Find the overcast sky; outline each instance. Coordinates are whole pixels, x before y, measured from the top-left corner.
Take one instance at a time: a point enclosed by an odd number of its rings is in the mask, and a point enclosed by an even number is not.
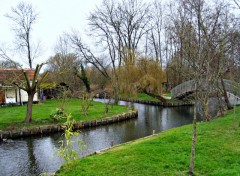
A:
[[[42,50],[41,55],[38,60],[35,60],[35,64],[46,61],[51,55],[54,55],[54,47],[56,42],[60,35],[64,32],[68,32],[72,29],[76,29],[83,33],[86,28],[87,22],[87,16],[89,15],[90,11],[94,10],[96,6],[101,4],[102,0],[47,0],[0,0],[0,28],[1,26],[0,35],[0,46],[4,45],[6,47],[13,44],[12,43],[14,39],[14,34],[11,30],[11,21],[3,15],[7,13],[11,13],[11,7],[16,7],[19,2],[30,2],[36,9],[39,14],[38,20],[36,22],[33,27],[33,35],[34,41],[40,41],[42,46]],[[20,56],[15,55],[15,60],[19,61],[21,60]],[[25,68],[28,66],[24,64]]]

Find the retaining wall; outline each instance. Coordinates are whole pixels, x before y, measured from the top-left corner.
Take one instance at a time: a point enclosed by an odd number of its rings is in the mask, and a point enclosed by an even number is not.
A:
[[[0,141],[3,141],[3,139],[11,139],[24,137],[36,135],[47,134],[61,132],[63,131],[62,124],[58,124],[54,125],[46,125],[38,127],[29,128],[25,128],[16,130],[6,131],[0,131]],[[85,121],[77,122],[74,125],[73,130],[76,130],[84,128],[92,127],[109,124],[118,122],[138,117],[138,112],[139,111],[135,110],[130,112],[120,114],[118,115],[114,115],[111,117],[107,117],[102,119]]]

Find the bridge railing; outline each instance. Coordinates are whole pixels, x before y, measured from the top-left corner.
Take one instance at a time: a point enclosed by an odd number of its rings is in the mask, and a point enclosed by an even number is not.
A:
[[[172,98],[175,98],[181,96],[181,95],[187,93],[185,92],[190,92],[195,91],[194,82],[194,80],[191,80],[187,81],[175,87],[171,90]]]
[[[190,80],[188,81],[187,81],[175,87],[171,90],[172,98],[180,97],[180,96],[184,95],[189,92],[193,92],[197,89],[195,89],[194,80]],[[224,79],[224,83],[225,85],[226,91],[232,93],[236,95],[237,94],[239,94],[239,87],[238,83],[237,83],[233,81]],[[221,83],[219,80],[219,84],[221,85]],[[203,86],[205,87],[206,86],[207,88],[207,85]]]
[[[237,82],[229,80],[224,79],[224,83],[225,85],[226,91],[231,93],[235,95],[239,94],[239,86]]]

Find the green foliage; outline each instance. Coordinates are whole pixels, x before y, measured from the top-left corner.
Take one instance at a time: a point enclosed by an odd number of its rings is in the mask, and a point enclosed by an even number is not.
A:
[[[80,79],[81,79],[85,86],[87,92],[90,92],[90,85],[89,80],[87,76],[86,71],[82,63],[80,66],[81,70],[81,74],[79,74],[77,69],[75,66],[74,70],[75,68],[74,72],[76,76]]]
[[[85,69],[82,64],[80,65],[81,69],[81,76],[79,77],[83,82],[86,88],[86,91],[89,92],[90,92],[90,84],[87,76],[86,73]]]
[[[93,98],[93,94],[87,94],[86,92],[82,92],[82,95],[80,103],[81,103],[81,110],[82,112],[85,116],[88,115],[88,111],[91,104],[92,106]]]
[[[106,176],[121,175],[121,176],[128,175],[148,176],[165,175],[188,175],[189,160],[191,148],[192,132],[192,125],[187,125],[182,127],[171,129],[148,138],[136,140],[127,144],[123,144],[112,148],[98,155],[93,155],[77,161],[77,165],[74,167],[68,167],[64,166],[58,171],[56,175],[66,175],[70,176],[79,175],[102,175]],[[232,123],[233,115],[233,111],[223,118],[219,118],[210,122],[206,122],[198,123],[198,139],[196,147],[196,161],[195,174],[200,176],[205,175],[225,176],[226,175],[239,175],[240,171],[239,162],[240,164],[240,128],[234,129]],[[236,112],[240,113],[240,107]]]
[[[73,146],[75,142],[71,139],[73,138],[71,137],[78,136],[78,132],[74,132],[73,130],[73,126],[75,122],[75,121],[71,119],[71,115],[67,115],[67,120],[64,125],[63,127],[64,129],[64,133],[65,141],[60,141],[61,145],[59,149],[57,151],[58,156],[63,159],[66,163],[67,164],[74,164],[74,161],[78,159],[79,157],[79,156],[78,152],[73,149]],[[82,144],[81,140],[77,140],[79,147],[80,149]]]
[[[67,116],[64,112],[64,110],[59,108],[55,108],[57,109],[52,113],[50,114],[50,118],[55,122],[59,122],[66,118]]]

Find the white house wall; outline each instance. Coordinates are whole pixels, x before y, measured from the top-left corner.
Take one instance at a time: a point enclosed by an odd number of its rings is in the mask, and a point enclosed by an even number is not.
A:
[[[5,103],[9,104],[10,103],[16,103],[20,103],[19,93],[19,89],[16,90],[15,88],[8,88],[6,89],[5,90]],[[20,90],[21,98],[21,102],[28,102],[28,96],[27,92],[21,89]],[[33,101],[37,102],[35,101],[38,101],[38,93],[35,93],[33,100]],[[16,102],[16,98],[17,100],[17,102]],[[17,98],[16,97],[17,95]]]
[[[20,88],[21,94],[21,101],[24,102],[28,102],[28,96],[27,92],[21,89]],[[38,93],[35,93],[33,100],[34,101],[38,101]],[[19,92],[18,90],[17,96],[19,97],[17,99],[19,103],[20,101],[19,96]]]
[[[16,103],[16,96],[15,89],[6,89],[5,92],[5,102],[8,103]]]

